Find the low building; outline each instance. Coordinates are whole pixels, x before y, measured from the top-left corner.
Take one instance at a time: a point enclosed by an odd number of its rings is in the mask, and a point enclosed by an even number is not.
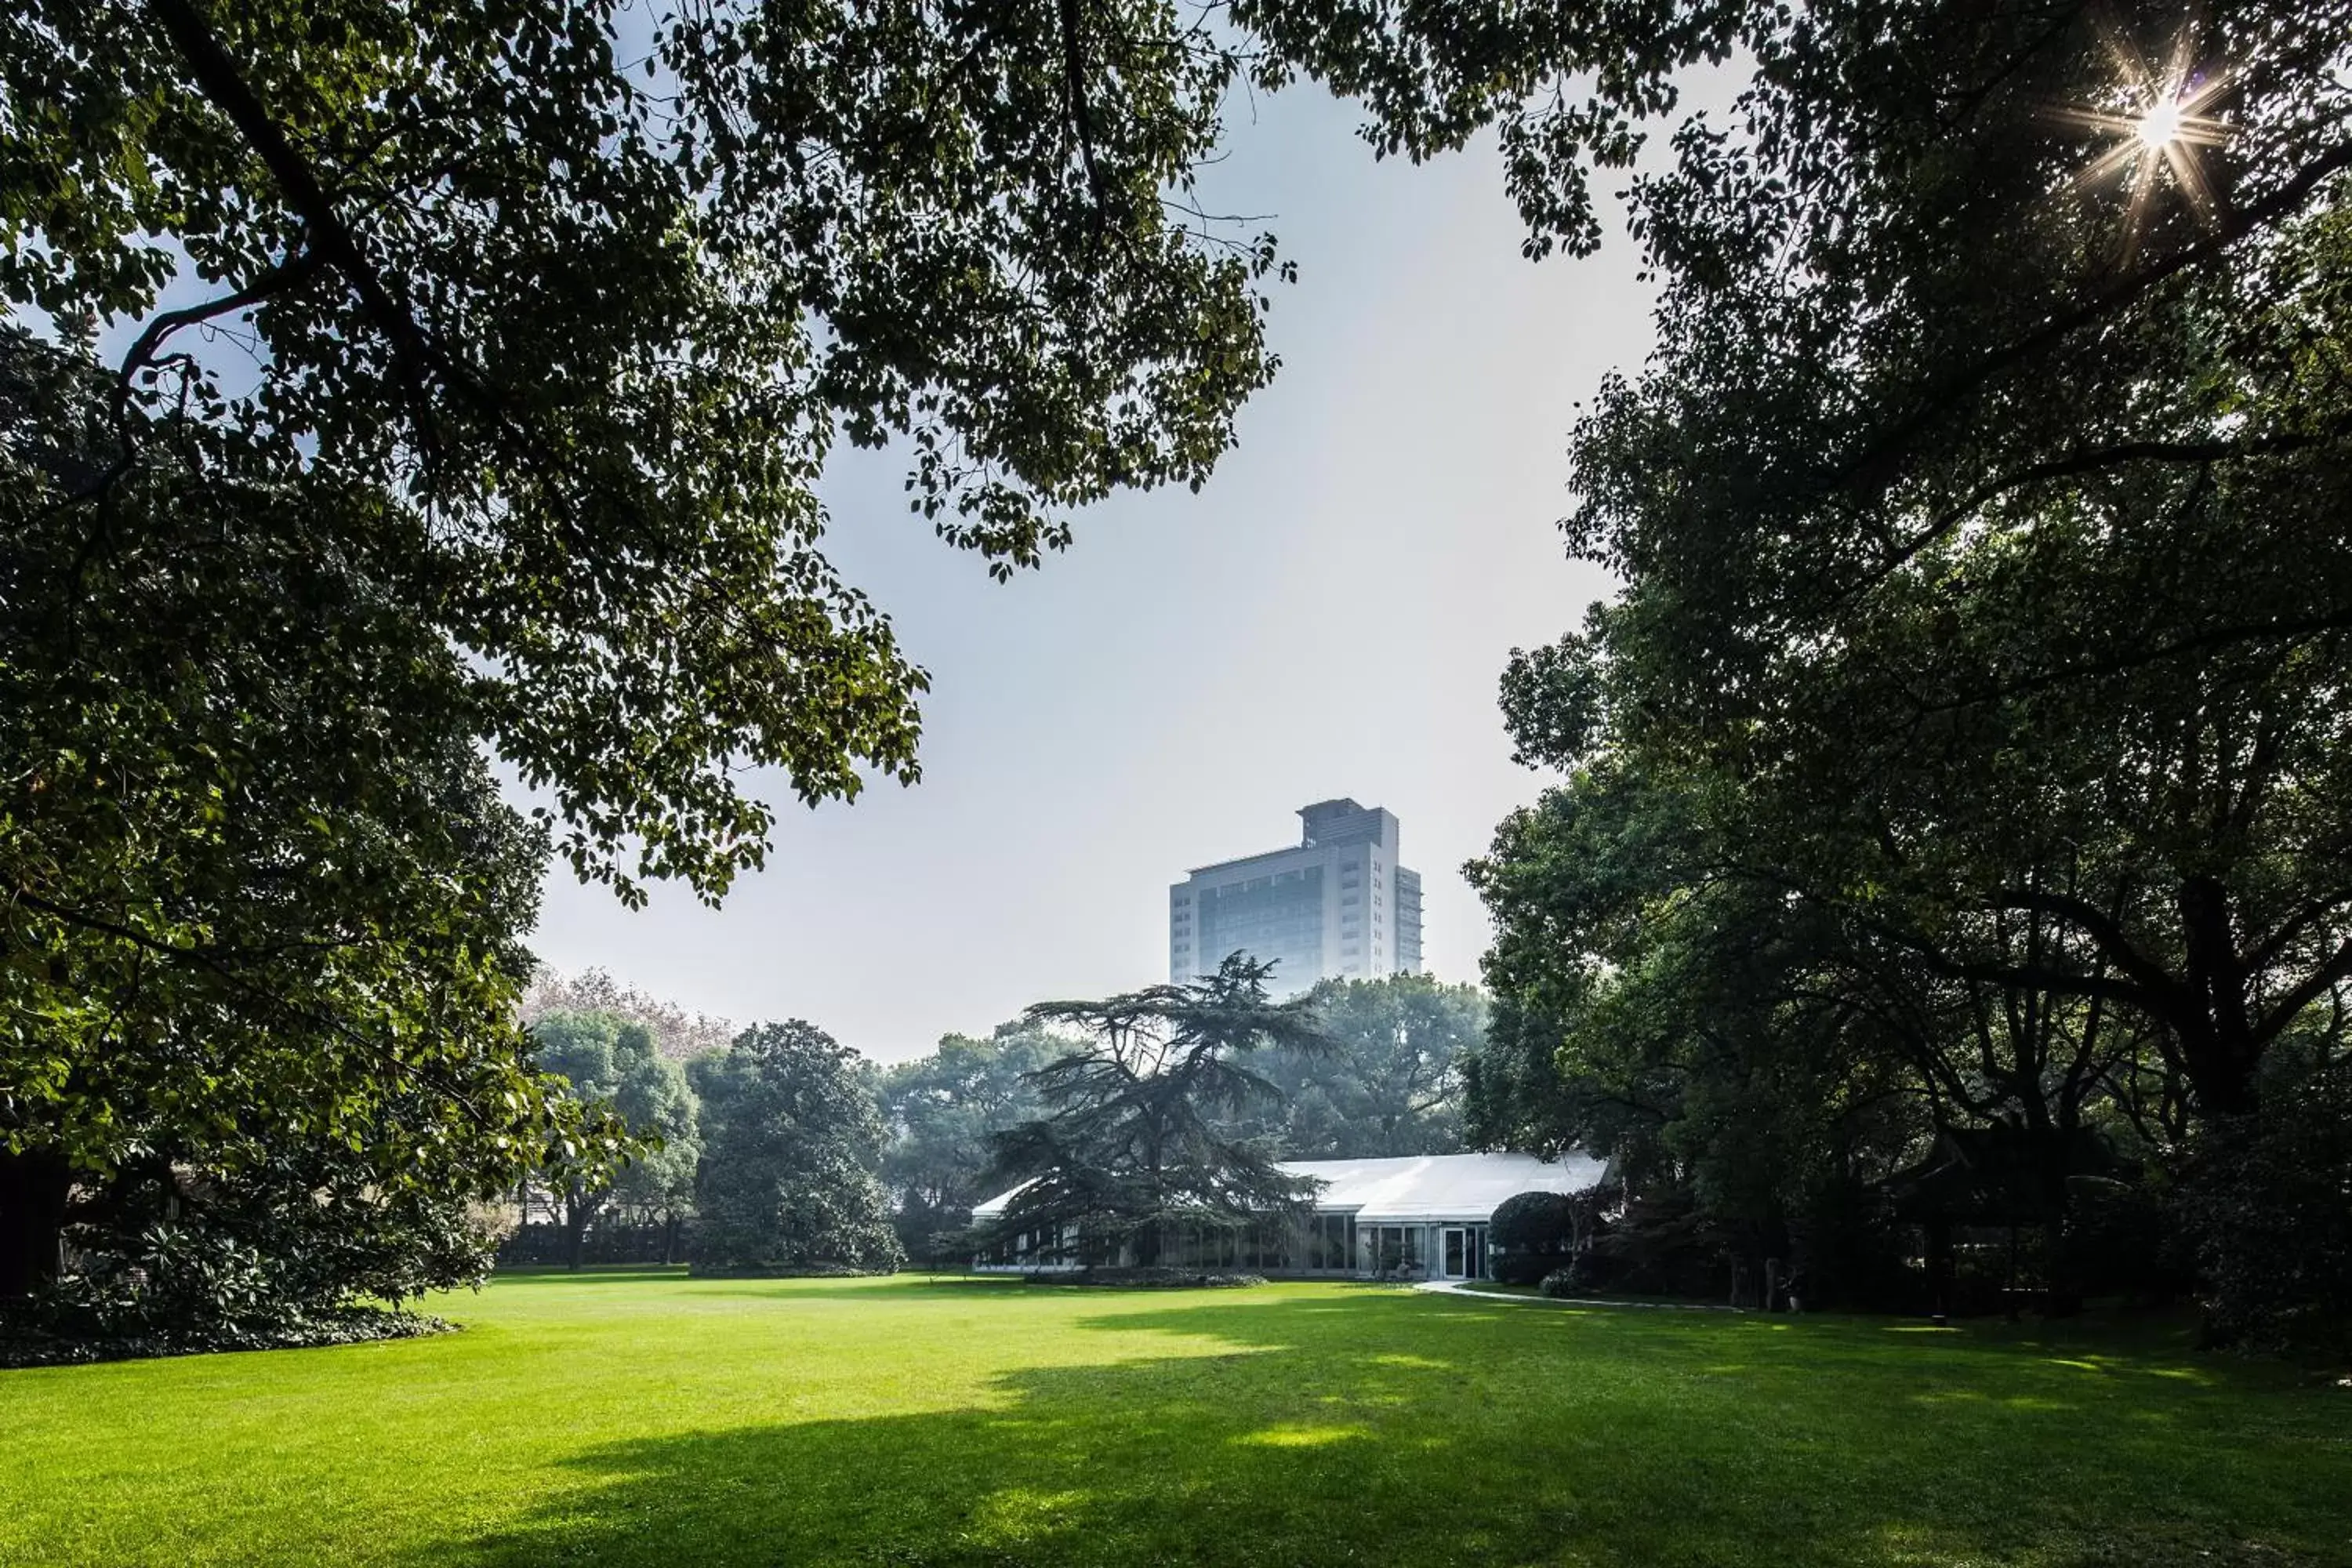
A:
[[[1163,1237],[1161,1260],[1171,1266],[1328,1277],[1489,1279],[1486,1230],[1496,1206],[1517,1194],[1538,1190],[1569,1194],[1595,1186],[1605,1173],[1601,1163],[1575,1155],[1556,1162],[1517,1152],[1283,1162],[1285,1173],[1321,1182],[1310,1214],[1296,1225],[1269,1225],[1252,1231],[1220,1228]],[[1029,1236],[997,1255],[973,1259],[976,1269],[1021,1272],[1080,1267],[1062,1253],[1066,1238]],[[1018,1188],[974,1206],[974,1222],[983,1224],[1002,1217]]]

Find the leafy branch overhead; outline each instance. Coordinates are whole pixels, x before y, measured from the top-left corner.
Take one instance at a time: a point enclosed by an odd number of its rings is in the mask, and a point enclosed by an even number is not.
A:
[[[1163,5],[625,7],[549,4],[492,11],[373,5],[217,7],[200,0],[34,5],[9,23],[0,295],[86,355],[128,333],[91,400],[115,450],[35,503],[68,509],[101,556],[131,461],[184,462],[192,442],[238,475],[381,489],[383,521],[337,531],[331,545],[449,646],[458,711],[529,783],[551,792],[562,851],[632,898],[640,876],[678,876],[709,898],[763,856],[769,810],[739,786],[744,764],[780,768],[803,800],[855,795],[866,776],[915,777],[916,700],[925,687],[878,612],[824,559],[814,478],[837,443],[907,442],[912,501],[947,540],[1009,571],[1068,541],[1068,511],[1121,487],[1200,481],[1231,439],[1234,411],[1273,371],[1260,329],[1271,242],[1202,220],[1184,193],[1215,143],[1232,53]]]

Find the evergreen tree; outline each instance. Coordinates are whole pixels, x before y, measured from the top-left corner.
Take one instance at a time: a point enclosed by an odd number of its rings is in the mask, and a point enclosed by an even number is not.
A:
[[[1067,1236],[1066,1247],[1088,1262],[1108,1259],[1130,1244],[1140,1266],[1158,1264],[1165,1234],[1176,1227],[1238,1228],[1293,1215],[1311,1196],[1312,1185],[1281,1173],[1267,1144],[1229,1132],[1228,1119],[1278,1102],[1282,1091],[1254,1065],[1270,1048],[1317,1056],[1331,1049],[1307,997],[1271,1002],[1265,985],[1273,967],[1234,953],[1212,976],[1093,1001],[1044,1002],[1027,1010],[1031,1020],[1083,1029],[1096,1043],[1030,1074],[1047,1113],[998,1136],[990,1180],[999,1190],[1024,1183],[988,1235],[992,1241],[1035,1234]]]
[[[745,1030],[723,1057],[697,1058],[692,1074],[703,1100],[707,1126],[697,1185],[697,1228],[691,1268],[698,1274],[730,1276],[837,1269],[885,1273],[904,1262],[878,1173],[884,1138],[883,1123],[859,1056],[812,1025],[793,1019]]]

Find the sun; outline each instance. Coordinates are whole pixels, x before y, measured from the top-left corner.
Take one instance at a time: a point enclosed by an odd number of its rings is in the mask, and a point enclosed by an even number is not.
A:
[[[2207,158],[2231,138],[2232,129],[2220,112],[2231,79],[2228,69],[2210,63],[2200,69],[2186,37],[2176,43],[2168,61],[2150,62],[2118,37],[2106,39],[2116,76],[2102,102],[2057,107],[2053,117],[2074,133],[2108,145],[2073,178],[2076,189],[2120,190],[2125,195],[2124,246],[2129,252],[2151,222],[2162,193],[2168,190],[2200,224],[2210,225],[2217,210],[2216,189]]]
[[[2141,146],[2151,151],[2161,151],[2180,139],[2184,125],[2184,117],[2178,100],[2158,101],[2138,118],[2134,126],[2134,132]]]

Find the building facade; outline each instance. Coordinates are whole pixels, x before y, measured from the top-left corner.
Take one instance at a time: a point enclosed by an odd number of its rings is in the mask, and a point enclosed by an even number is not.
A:
[[[1422,890],[1420,878],[1398,860],[1399,822],[1391,813],[1342,797],[1302,807],[1299,845],[1197,868],[1169,890],[1169,973],[1178,984],[1212,972],[1236,950],[1275,965],[1274,989],[1293,994],[1327,978],[1359,980],[1421,971],[1422,963]]]
[[[1162,1238],[1160,1259],[1170,1267],[1362,1278],[1476,1279],[1492,1278],[1487,1233],[1494,1212],[1507,1198],[1531,1190],[1570,1194],[1593,1187],[1607,1174],[1603,1163],[1576,1153],[1553,1162],[1520,1152],[1479,1153],[1282,1163],[1284,1172],[1318,1184],[1311,1212],[1297,1221],[1249,1229],[1175,1227]],[[1068,1236],[1033,1235],[972,1261],[982,1271],[1063,1271],[1081,1268]],[[975,1206],[976,1224],[999,1219],[1016,1193],[1003,1193]]]

